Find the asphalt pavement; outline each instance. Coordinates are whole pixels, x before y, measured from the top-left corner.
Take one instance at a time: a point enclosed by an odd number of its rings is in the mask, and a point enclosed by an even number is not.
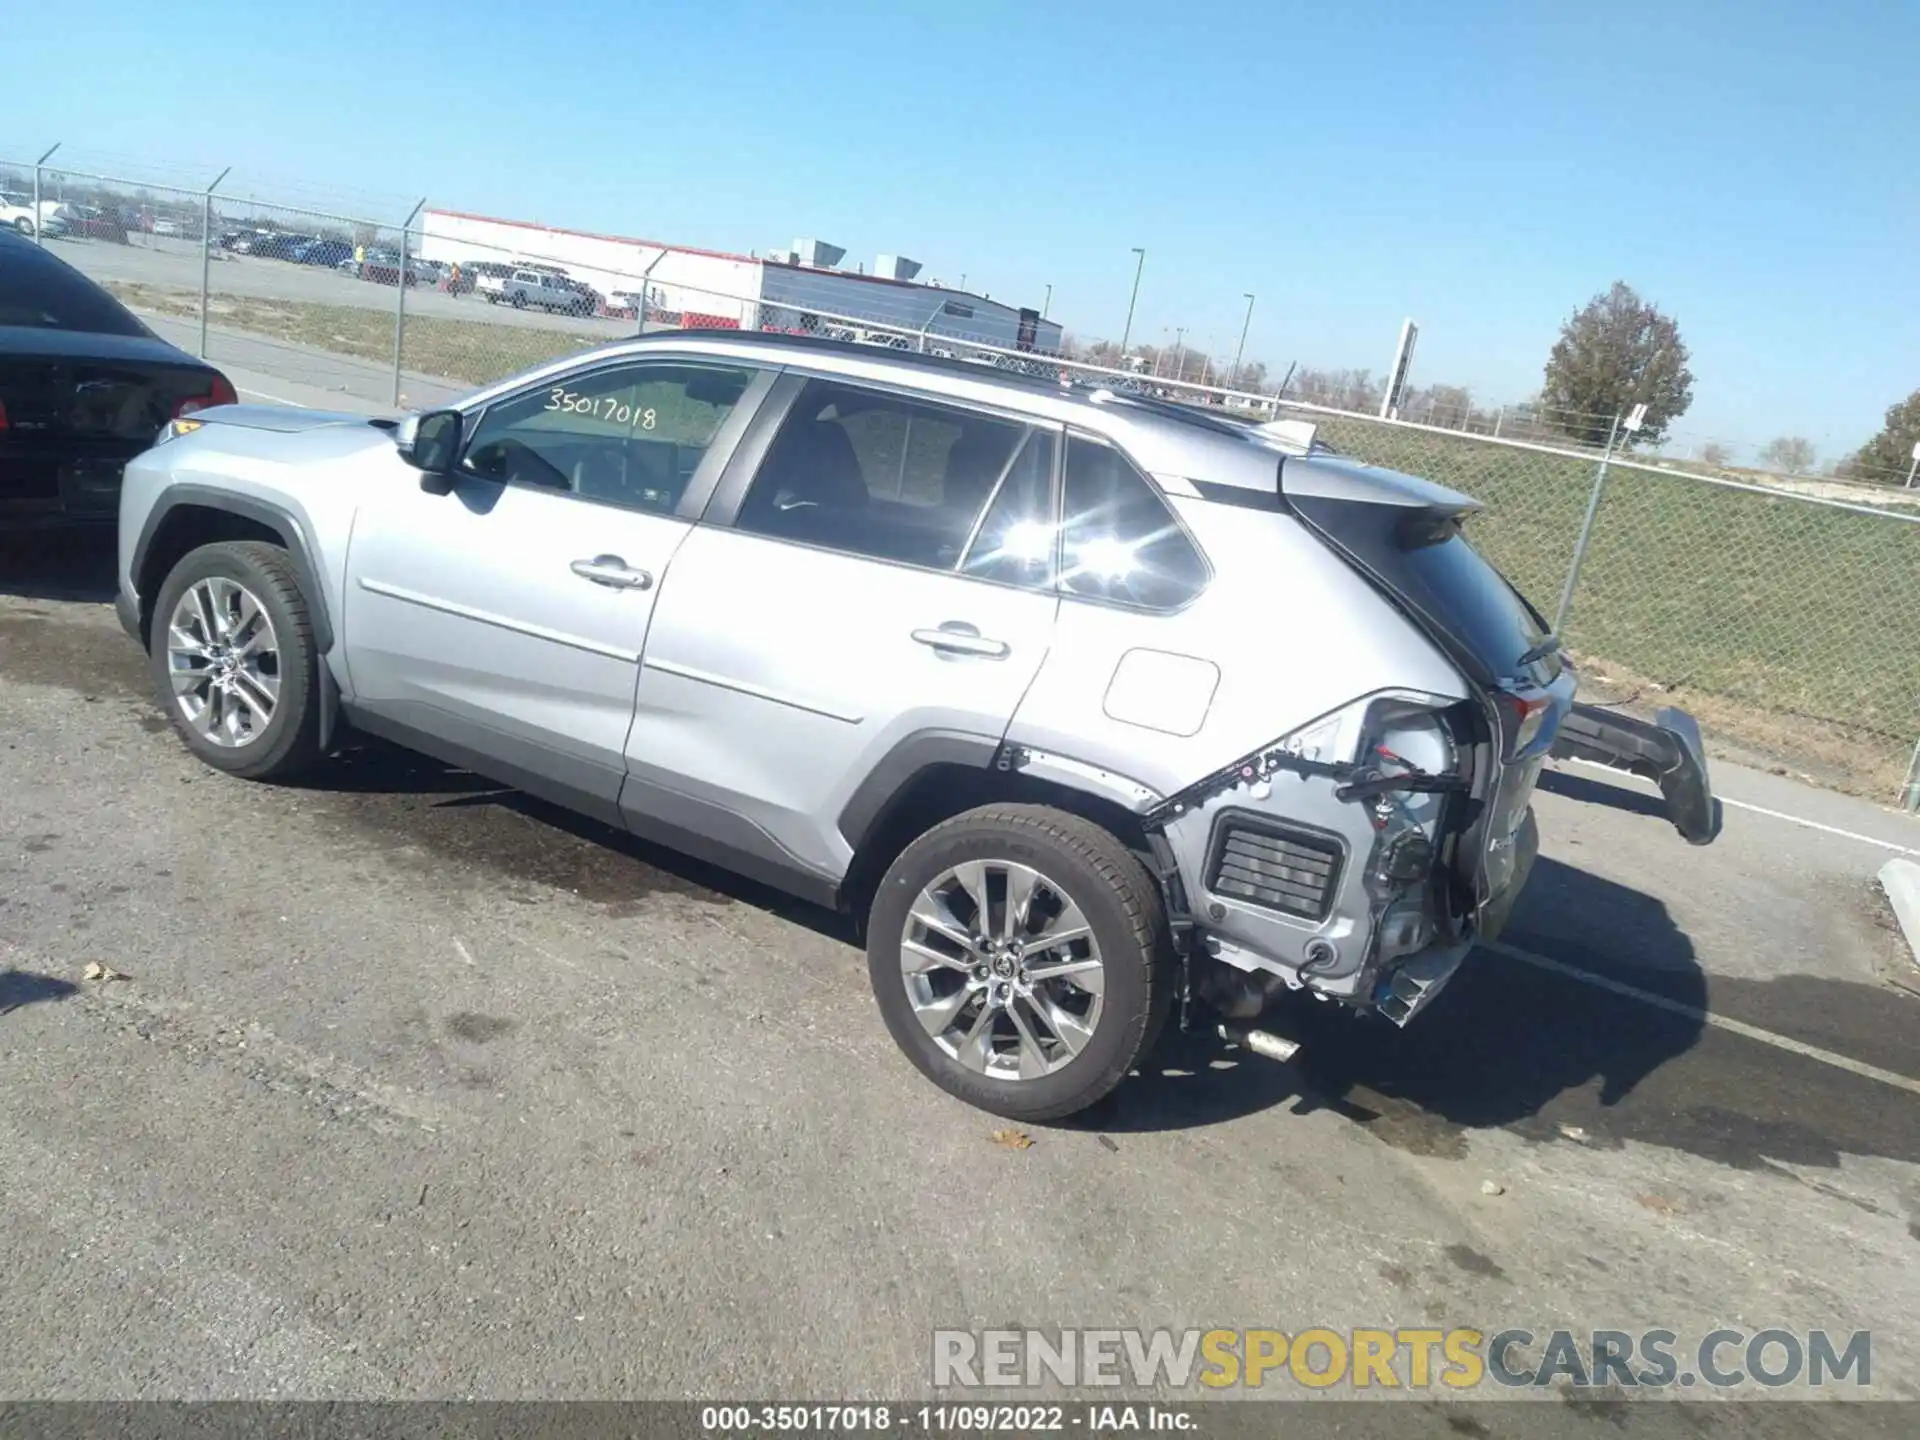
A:
[[[1288,1018],[1306,1047],[1290,1066],[1176,1036],[1100,1111],[1015,1147],[992,1138],[1004,1125],[933,1091],[892,1048],[869,998],[863,960],[841,921],[446,767],[379,746],[357,748],[298,788],[221,778],[188,757],[151,703],[142,658],[113,622],[106,547],[39,542],[0,548],[0,1207],[8,1217],[0,1321],[0,1395],[56,1397],[894,1397],[927,1393],[931,1330],[959,1326],[1533,1326],[1873,1330],[1872,1397],[1920,1399],[1920,993],[1871,884],[1877,864],[1920,838],[1907,816],[1723,765],[1728,827],[1714,847],[1689,849],[1638,790],[1588,769],[1551,772],[1539,801],[1544,854],[1512,929],[1403,1033],[1307,1005]],[[1817,1418],[1783,1406],[1775,1433],[1826,1433]]]

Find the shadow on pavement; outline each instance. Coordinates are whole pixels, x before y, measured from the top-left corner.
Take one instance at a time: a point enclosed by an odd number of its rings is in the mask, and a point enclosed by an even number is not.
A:
[[[1093,1128],[1147,1130],[1215,1123],[1292,1100],[1295,1114],[1331,1107],[1390,1144],[1420,1154],[1464,1155],[1468,1129],[1507,1127],[1544,1136],[1555,1129],[1542,1112],[1570,1091],[1591,1091],[1602,1106],[1618,1106],[1651,1073],[1698,1042],[1703,1023],[1480,948],[1427,1010],[1403,1030],[1332,1004],[1292,996],[1267,1018],[1266,1027],[1302,1042],[1295,1061],[1282,1066],[1195,1036],[1171,1035]],[[1707,989],[1687,937],[1672,924],[1659,900],[1544,858],[1536,866],[1519,913],[1545,906],[1580,915],[1593,932],[1622,940],[1577,962],[1696,1008],[1704,1007]]]
[[[1631,788],[1627,783],[1615,783],[1550,768],[1542,771],[1538,783],[1539,790],[1585,803],[1595,804],[1633,814],[1668,820],[1667,807],[1662,797]]]
[[[78,988],[75,984],[59,978],[15,969],[0,970],[0,1016],[37,1002],[62,1000],[76,993]]]
[[[437,865],[477,867],[507,881],[562,889],[608,907],[615,916],[637,915],[657,896],[666,895],[713,906],[749,904],[844,943],[855,943],[853,925],[844,917],[702,861],[694,859],[468,771],[376,739],[357,737],[343,752],[299,779],[300,789],[332,798],[341,817],[374,841],[403,852],[426,851]]]
[[[112,524],[0,534],[0,593],[31,599],[111,603],[116,591],[116,534]]]

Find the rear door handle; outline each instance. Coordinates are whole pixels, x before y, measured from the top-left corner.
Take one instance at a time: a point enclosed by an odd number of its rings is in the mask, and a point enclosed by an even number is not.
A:
[[[982,637],[974,627],[960,622],[949,622],[939,627],[916,629],[909,633],[914,641],[942,652],[994,659],[1005,659],[1010,653],[1010,647],[1003,641]]]
[[[570,568],[574,574],[591,582],[612,588],[646,590],[653,585],[653,577],[646,571],[630,567],[618,555],[602,554],[589,559],[577,559],[571,562]]]

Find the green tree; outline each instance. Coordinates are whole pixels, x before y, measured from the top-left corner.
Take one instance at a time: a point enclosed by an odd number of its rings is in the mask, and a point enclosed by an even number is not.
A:
[[[1567,319],[1546,363],[1541,402],[1546,419],[1563,434],[1590,444],[1605,444],[1614,416],[1645,403],[1646,415],[1635,442],[1650,446],[1660,444],[1670,423],[1684,413],[1691,403],[1693,376],[1687,366],[1688,354],[1675,321],[1641,298],[1625,282],[1618,282]]]
[[[1852,478],[1903,481],[1913,461],[1914,446],[1920,443],[1920,389],[1886,410],[1882,430],[1843,464],[1844,473]]]

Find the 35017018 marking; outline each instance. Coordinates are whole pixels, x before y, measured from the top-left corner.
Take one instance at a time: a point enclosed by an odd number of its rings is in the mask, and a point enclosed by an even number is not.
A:
[[[641,430],[653,430],[657,423],[657,411],[650,407],[639,407],[615,397],[595,397],[583,395],[557,386],[550,390],[545,410],[584,415],[621,424],[637,424]]]

